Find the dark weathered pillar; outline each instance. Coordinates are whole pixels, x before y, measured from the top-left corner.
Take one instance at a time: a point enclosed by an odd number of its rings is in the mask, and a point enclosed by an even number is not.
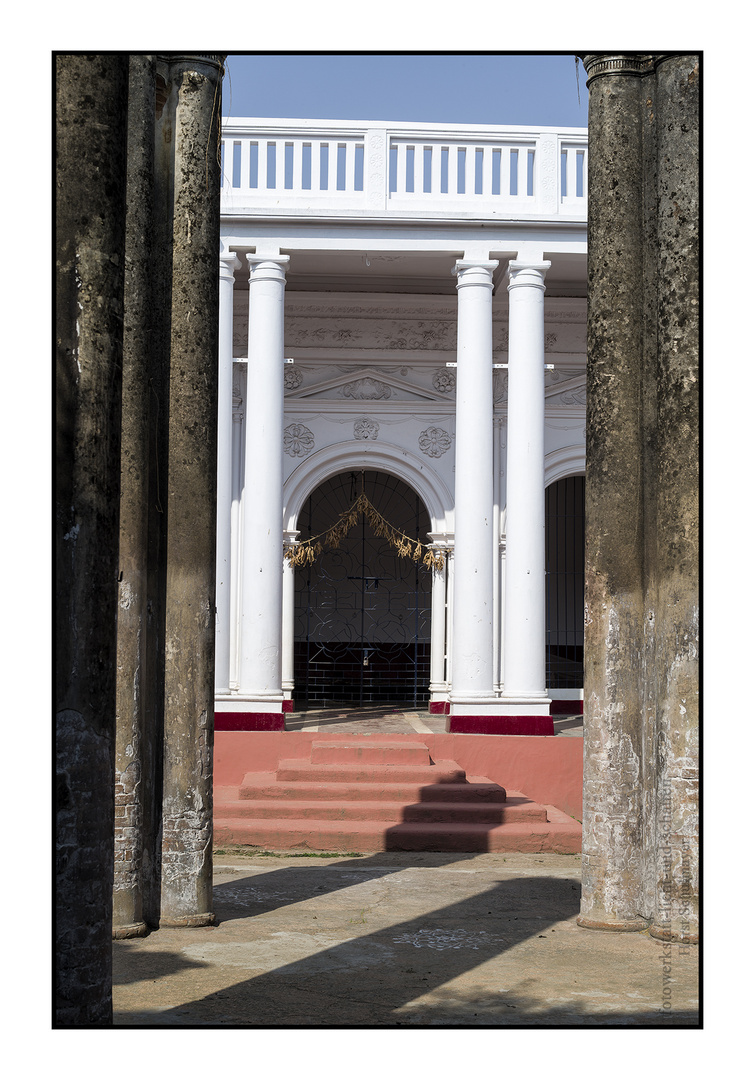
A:
[[[128,57],[124,55],[58,55],[56,87],[57,409],[56,633],[57,785],[56,1024],[60,1026],[104,1025],[112,1021],[111,952],[114,822],[113,798],[119,474]]]
[[[144,876],[153,866],[150,794],[154,787],[154,682],[149,673],[149,491],[151,447],[155,450],[150,420],[151,381],[160,339],[155,333],[156,304],[153,269],[155,100],[155,56],[137,55],[130,56],[128,119],[127,192],[125,270],[119,571],[118,650],[115,780],[115,862],[113,908],[113,937],[137,936],[148,931],[144,901]]]
[[[582,925],[619,929],[645,929],[639,901],[643,867],[642,804],[643,774],[643,713],[641,691],[643,612],[643,505],[641,404],[643,349],[643,235],[642,66],[630,58],[618,58],[610,73],[590,81],[588,205],[588,318],[586,518],[586,571],[584,787]]]
[[[588,213],[588,381],[586,514],[585,753],[582,926],[618,930],[644,929],[671,939],[695,939],[693,913],[696,892],[697,398],[698,73],[696,56],[591,53],[583,57],[590,87]]]
[[[168,98],[163,109],[163,131],[172,130],[173,163],[170,208],[172,223],[168,412],[169,455],[167,486],[163,496],[166,532],[165,673],[161,926],[194,926],[212,923],[212,766],[214,699],[217,395],[219,269],[218,260],[220,191],[219,134],[223,56],[206,54],[162,57]]]
[[[670,940],[698,940],[698,743],[699,393],[698,380],[699,292],[699,57],[692,55],[660,57],[656,66],[658,253],[658,302],[656,536],[655,653],[657,711],[656,846],[658,857],[655,867],[656,894],[650,934]]]

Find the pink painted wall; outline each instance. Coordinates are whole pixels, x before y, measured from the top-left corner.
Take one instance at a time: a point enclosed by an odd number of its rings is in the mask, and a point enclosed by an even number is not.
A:
[[[415,740],[427,744],[432,760],[454,760],[471,776],[484,776],[508,789],[522,792],[536,802],[553,805],[579,820],[582,816],[583,739],[578,737],[499,736],[442,733],[411,736],[403,735],[381,735],[372,737],[387,741]],[[311,743],[315,741],[337,741],[359,737],[349,734],[261,731],[219,731],[215,733],[214,782],[216,788],[239,786],[247,772],[273,772],[281,759],[309,759]]]

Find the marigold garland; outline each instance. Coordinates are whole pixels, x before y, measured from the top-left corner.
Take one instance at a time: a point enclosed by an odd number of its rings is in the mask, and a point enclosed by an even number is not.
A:
[[[443,569],[445,562],[444,555],[402,533],[388,522],[374,507],[363,492],[350,507],[342,513],[333,525],[319,534],[292,547],[285,551],[285,557],[293,567],[311,564],[326,548],[337,549],[342,541],[357,522],[360,514],[366,516],[376,534],[390,542],[400,557],[409,557],[427,567],[438,571]]]

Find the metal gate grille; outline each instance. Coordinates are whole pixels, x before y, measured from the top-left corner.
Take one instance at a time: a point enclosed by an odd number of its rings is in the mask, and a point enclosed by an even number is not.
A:
[[[295,621],[295,696],[308,707],[341,704],[362,705],[380,703],[417,707],[428,701],[431,571],[409,558],[400,558],[387,541],[375,535],[367,519],[362,515],[338,549],[325,551],[313,564],[297,569]],[[376,509],[398,529],[415,538],[425,540],[430,527],[429,517],[419,497],[402,481],[383,472],[368,471],[341,474],[323,483],[308,499],[299,518],[300,537],[304,540],[323,531],[351,506],[362,490]]]
[[[583,476],[572,476],[553,483],[546,489],[546,687],[551,688],[579,688],[583,687],[584,617],[584,544],[585,480]]]

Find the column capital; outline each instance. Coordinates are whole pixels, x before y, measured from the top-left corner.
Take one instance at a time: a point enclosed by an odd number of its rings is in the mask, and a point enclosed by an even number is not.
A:
[[[241,268],[242,264],[235,252],[230,251],[228,252],[221,252],[219,256],[220,268],[220,280],[228,283],[232,283],[234,279],[234,271]]]
[[[298,539],[300,534],[300,530],[283,530],[283,540],[284,550],[290,550],[296,547],[298,543]]]
[[[285,277],[290,261],[290,256],[277,254],[246,254],[250,272],[249,282],[263,280],[275,280],[285,282]]]
[[[577,54],[582,61],[587,77],[587,85],[597,77],[606,75],[642,77],[653,72],[658,64],[671,56],[680,54],[664,53],[653,54],[643,53],[617,53]]]
[[[511,260],[508,265],[507,276],[509,280],[508,289],[524,286],[545,289],[545,276],[551,265],[551,261],[527,261]]]
[[[456,260],[452,273],[457,277],[457,289],[469,285],[474,285],[492,288],[492,274],[499,264],[498,260],[468,259]]]

